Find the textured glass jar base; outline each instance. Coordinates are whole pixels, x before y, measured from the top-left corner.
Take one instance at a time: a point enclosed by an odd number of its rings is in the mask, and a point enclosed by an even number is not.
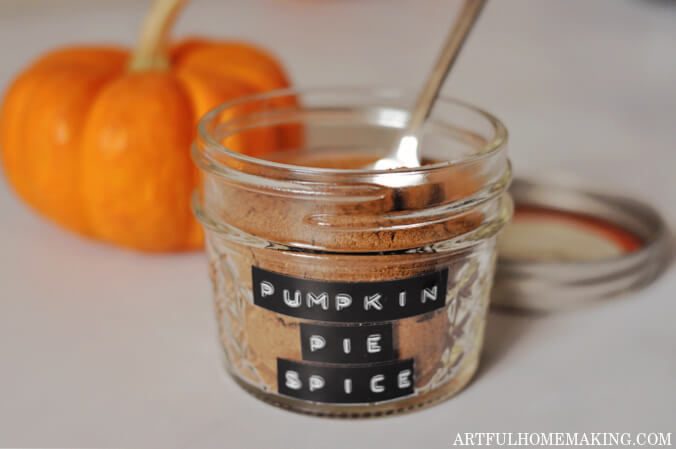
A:
[[[359,419],[374,418],[406,413],[415,411],[432,406],[451,398],[470,383],[479,366],[481,343],[473,353],[468,355],[464,360],[465,366],[457,376],[445,384],[424,393],[420,393],[415,395],[381,403],[358,405],[340,405],[321,403],[315,403],[296,399],[273,393],[263,391],[242,379],[230,368],[226,358],[224,358],[225,369],[228,375],[245,391],[260,400],[277,407],[297,413],[320,417],[346,419]]]
[[[418,409],[450,397],[468,383],[477,367],[482,344],[495,258],[494,239],[488,239],[470,250],[445,254],[433,253],[388,256],[382,255],[361,256],[283,252],[272,248],[260,249],[233,243],[208,233],[207,244],[215,290],[215,308],[226,369],[244,389],[260,399],[286,409],[317,416],[349,418],[371,417],[402,413]],[[268,310],[266,304],[253,302],[252,267],[308,273],[308,277],[331,278],[360,276],[366,278],[391,272],[398,262],[404,279],[419,273],[444,271],[448,273],[445,289],[438,291],[444,301],[431,311],[405,318],[363,324],[326,322],[297,318]],[[337,362],[312,359],[303,349],[303,326],[314,326],[315,332],[339,329],[353,331],[363,328],[373,329],[379,326],[390,329],[381,339],[383,345],[390,344],[392,352],[376,363],[352,361],[340,366]],[[357,388],[379,376],[381,385],[411,369],[398,364],[409,364],[413,371],[408,374],[410,392],[405,393],[392,384],[378,393],[371,384],[369,394]],[[319,390],[326,386],[331,393],[329,401],[311,397],[305,386],[309,385],[309,374],[323,376]],[[356,386],[356,401],[348,404],[332,387],[339,384],[342,392],[345,379]],[[288,374],[302,377],[302,388],[291,390],[294,379],[289,380]],[[388,400],[374,399],[383,391],[396,394]],[[371,370],[345,374],[341,367]],[[280,368],[280,362],[296,364],[294,368]],[[352,338],[355,351],[359,344],[359,336]],[[307,373],[302,375],[302,366],[309,366]]]

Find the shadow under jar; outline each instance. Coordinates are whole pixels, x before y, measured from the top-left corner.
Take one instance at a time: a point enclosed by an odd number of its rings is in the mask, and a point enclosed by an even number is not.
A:
[[[379,172],[363,168],[389,151],[405,124],[414,96],[394,90],[341,89],[280,91],[224,105],[202,118],[193,155],[203,174],[193,207],[205,231],[221,342],[227,370],[239,385],[255,396],[280,407],[314,415],[356,418],[386,415],[414,410],[449,397],[467,384],[478,366],[496,256],[495,237],[512,216],[512,204],[506,192],[512,173],[505,149],[507,132],[496,118],[462,102],[440,99],[421,136],[422,167]],[[256,158],[231,151],[239,145]]]

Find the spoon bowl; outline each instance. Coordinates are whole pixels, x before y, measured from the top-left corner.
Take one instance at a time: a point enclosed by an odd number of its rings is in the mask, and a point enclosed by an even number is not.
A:
[[[388,155],[371,164],[368,168],[379,170],[389,170],[406,167],[414,168],[422,165],[419,147],[420,141],[419,137],[420,131],[429,116],[434,103],[438,97],[441,88],[463,45],[469,33],[477,19],[486,0],[466,0],[449,34],[433,68],[417,98],[406,127]]]

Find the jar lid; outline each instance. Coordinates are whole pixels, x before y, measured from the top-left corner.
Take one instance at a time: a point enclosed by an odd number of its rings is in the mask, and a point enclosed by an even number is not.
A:
[[[505,307],[535,311],[548,311],[571,308],[595,299],[606,298],[646,285],[656,279],[666,265],[670,253],[667,229],[664,221],[657,211],[642,202],[619,195],[581,187],[580,182],[569,178],[548,179],[544,181],[531,177],[515,179],[510,189],[515,205],[514,219],[498,238],[498,260],[492,304]]]

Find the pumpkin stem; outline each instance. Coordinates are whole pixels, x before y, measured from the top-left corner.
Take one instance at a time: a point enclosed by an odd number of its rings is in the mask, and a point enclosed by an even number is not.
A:
[[[157,70],[161,71],[169,68],[170,64],[168,52],[170,32],[177,18],[179,12],[188,0],[155,0],[153,5],[142,27],[139,42],[131,58],[129,65],[129,70],[134,71],[146,71]]]

